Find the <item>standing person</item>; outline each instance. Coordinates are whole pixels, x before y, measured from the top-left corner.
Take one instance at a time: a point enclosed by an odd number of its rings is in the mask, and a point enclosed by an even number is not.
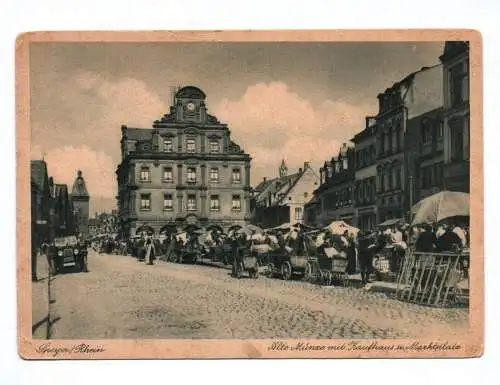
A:
[[[348,236],[347,240],[348,244],[346,248],[347,260],[348,260],[347,273],[350,274],[354,274],[356,271],[356,248],[355,241],[353,236]]]
[[[374,253],[377,248],[376,244],[376,240],[372,237],[360,232],[358,235],[358,251],[359,259],[361,274],[361,283],[363,286],[370,282],[369,279],[373,269],[373,257]]]
[[[145,259],[147,265],[152,265],[154,264],[155,248],[154,243],[151,237],[147,236],[145,243],[146,253]]]

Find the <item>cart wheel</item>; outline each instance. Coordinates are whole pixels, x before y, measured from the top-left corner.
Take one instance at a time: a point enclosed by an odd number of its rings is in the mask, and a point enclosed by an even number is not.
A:
[[[332,272],[328,271],[326,272],[325,273],[325,283],[327,286],[331,286],[333,282],[333,276]]]
[[[283,280],[290,280],[292,276],[292,268],[290,262],[286,261],[282,264],[281,273],[281,275]]]
[[[257,279],[259,278],[259,265],[257,262],[254,268],[255,269],[254,272],[254,278]]]
[[[305,269],[304,278],[305,281],[312,282],[314,279],[313,274],[313,270],[312,266],[310,262],[309,261],[306,265]]]
[[[272,278],[274,276],[275,268],[273,263],[268,263],[266,269],[266,276],[270,278]]]

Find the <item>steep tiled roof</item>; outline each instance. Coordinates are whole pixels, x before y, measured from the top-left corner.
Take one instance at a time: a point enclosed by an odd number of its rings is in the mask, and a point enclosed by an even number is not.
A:
[[[47,177],[48,177],[47,166],[46,162],[42,160],[32,160],[31,163],[31,179],[37,186],[41,191],[44,187],[44,183]]]
[[[258,185],[255,190],[258,192],[256,199],[257,202],[262,202],[266,200],[269,195],[280,194],[286,195],[295,184],[299,178],[301,174],[299,173],[293,174],[268,180]]]

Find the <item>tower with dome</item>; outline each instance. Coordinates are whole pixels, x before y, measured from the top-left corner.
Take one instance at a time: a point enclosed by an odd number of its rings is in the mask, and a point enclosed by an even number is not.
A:
[[[77,233],[81,233],[83,236],[87,236],[89,231],[88,225],[89,219],[89,210],[90,196],[86,186],[82,171],[78,170],[76,179],[73,184],[71,195],[71,199],[75,218],[76,228]]]

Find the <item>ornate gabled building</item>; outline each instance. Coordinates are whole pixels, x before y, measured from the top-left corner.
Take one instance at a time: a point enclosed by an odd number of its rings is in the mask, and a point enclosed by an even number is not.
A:
[[[443,65],[443,86],[444,106],[443,117],[444,139],[444,187],[448,190],[469,192],[470,186],[470,118],[469,85],[469,43],[464,41],[447,41],[445,45],[443,54],[440,58]]]
[[[71,202],[73,206],[73,210],[75,217],[75,224],[76,232],[82,234],[85,238],[89,233],[88,223],[89,219],[89,208],[90,196],[86,186],[82,171],[77,171],[77,176],[72,187],[71,198]]]
[[[135,234],[136,230],[146,224],[158,232],[165,226],[175,226],[179,228],[189,224],[204,226],[218,225],[224,229],[236,224],[243,225],[250,215],[250,164],[251,158],[241,147],[231,140],[231,133],[228,126],[207,112],[205,92],[196,87],[188,86],[177,90],[169,113],[153,123],[152,128],[134,128],[122,126],[121,152],[123,158],[117,169],[119,218],[121,232],[125,235]]]

